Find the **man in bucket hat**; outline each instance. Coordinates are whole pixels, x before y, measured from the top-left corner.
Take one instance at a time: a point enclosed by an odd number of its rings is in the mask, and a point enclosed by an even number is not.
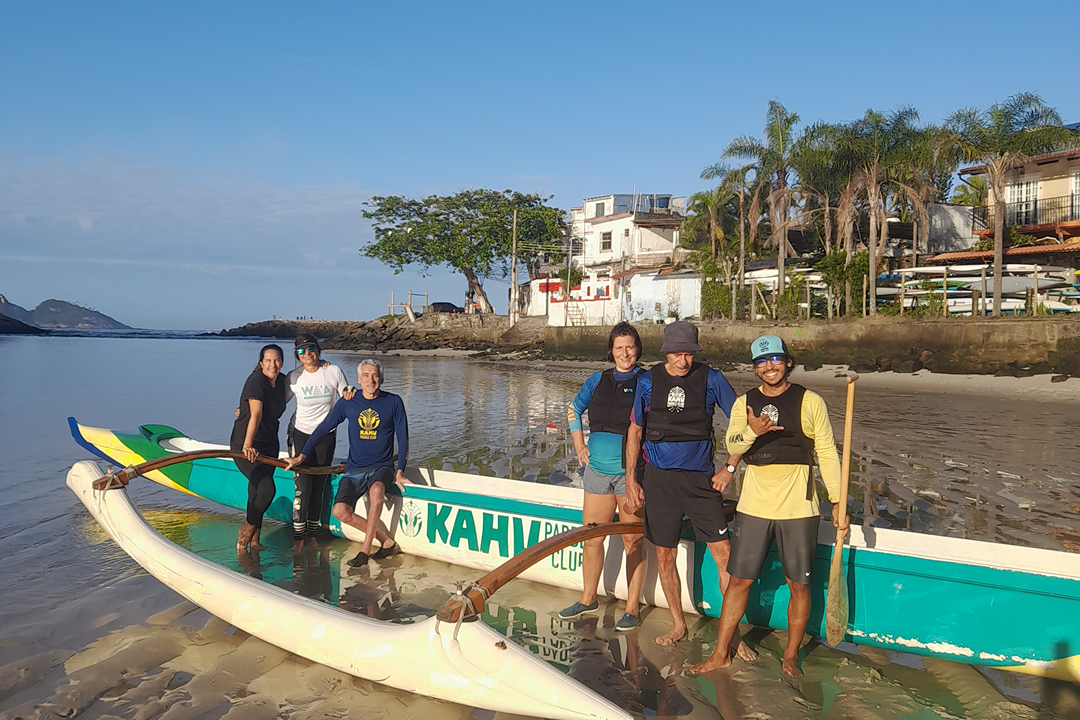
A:
[[[766,334],[751,344],[751,357],[755,371],[762,384],[736,400],[730,414],[726,443],[729,453],[741,455],[747,466],[738,508],[732,527],[733,546],[728,568],[731,578],[724,599],[716,648],[706,661],[689,669],[699,674],[730,665],[728,645],[745,611],[750,590],[775,539],[790,595],[788,607],[788,639],[781,670],[787,677],[799,677],[798,654],[810,613],[810,588],[821,511],[811,468],[815,454],[832,507],[835,526],[841,469],[826,406],[820,396],[788,380],[795,362],[782,338]]]
[[[706,543],[719,571],[721,592],[726,592],[728,577],[726,567],[730,551],[722,495],[740,458],[730,455],[718,472],[714,465],[713,415],[716,404],[728,415],[736,397],[732,387],[720,371],[694,361],[694,355],[700,351],[697,328],[687,321],[677,321],[665,327],[662,349],[666,361],[639,377],[627,438],[625,469],[627,507],[631,512],[644,505],[644,536],[655,546],[661,583],[673,620],[673,629],[655,640],[660,645],[672,645],[687,636],[682,609],[681,582],[675,563],[684,516],[689,518],[698,540]],[[738,654],[750,660],[755,656],[744,643],[736,639]],[[641,483],[637,482],[636,468],[643,448],[645,465]]]

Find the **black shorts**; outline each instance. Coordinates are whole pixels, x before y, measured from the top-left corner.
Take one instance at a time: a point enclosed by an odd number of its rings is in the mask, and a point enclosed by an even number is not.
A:
[[[389,467],[381,467],[378,468],[349,469],[340,477],[337,491],[334,500],[334,504],[342,503],[347,504],[350,508],[354,508],[361,498],[368,493],[372,485],[380,482],[384,487],[384,491],[388,494],[401,494],[395,482],[395,474],[393,469]]]
[[[731,528],[732,538],[732,547],[727,569],[731,576],[746,579],[757,579],[775,538],[779,556],[785,575],[792,582],[804,585],[811,584],[820,518],[814,517],[780,520],[769,520],[737,512]]]
[[[645,495],[644,530],[645,537],[657,547],[673,548],[678,546],[684,516],[690,519],[697,541],[709,543],[728,540],[728,528],[724,512],[723,495],[712,487],[710,474],[702,472],[660,469],[646,463],[642,480]]]

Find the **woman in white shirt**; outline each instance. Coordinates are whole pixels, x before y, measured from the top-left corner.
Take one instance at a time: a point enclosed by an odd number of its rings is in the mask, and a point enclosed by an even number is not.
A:
[[[289,395],[296,397],[296,412],[289,429],[288,439],[291,454],[295,455],[303,448],[310,435],[327,416],[339,398],[345,394],[348,386],[344,373],[338,366],[321,361],[321,346],[313,335],[304,333],[296,337],[294,353],[302,365],[289,372],[287,384]],[[326,475],[311,475],[298,471],[294,473],[295,495],[293,505],[293,527],[294,551],[300,551],[306,538],[313,545],[319,529]],[[324,436],[299,467],[320,467],[332,465],[337,435],[332,431]]]

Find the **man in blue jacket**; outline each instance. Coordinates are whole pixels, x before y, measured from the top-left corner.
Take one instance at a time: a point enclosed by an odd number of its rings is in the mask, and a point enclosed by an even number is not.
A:
[[[741,457],[728,455],[718,471],[714,464],[713,409],[718,406],[728,416],[737,396],[722,372],[693,360],[700,350],[697,327],[683,320],[665,326],[661,351],[666,360],[638,378],[626,445],[626,506],[631,512],[644,505],[644,536],[655,546],[659,579],[673,619],[672,630],[654,640],[659,645],[672,645],[685,638],[687,631],[682,609],[682,591],[676,561],[684,516],[689,518],[697,540],[706,543],[718,570],[721,591],[726,590],[729,580],[727,565],[730,549],[722,496]],[[754,654],[737,635],[733,639],[740,657],[753,660]],[[637,482],[637,463],[643,448],[645,466],[641,482]]]
[[[349,450],[345,472],[340,479],[332,511],[335,518],[362,531],[364,535],[361,551],[349,562],[350,566],[359,567],[367,564],[369,557],[384,558],[397,554],[401,550],[395,541],[379,529],[379,522],[386,493],[393,487],[394,494],[404,492],[405,476],[408,448],[408,430],[406,412],[401,398],[397,395],[380,390],[383,379],[382,366],[377,360],[367,359],[358,365],[358,379],[361,391],[350,400],[340,399],[328,415],[309,437],[299,456],[287,460],[288,469],[300,464],[315,447],[319,439],[343,421],[348,420]],[[369,513],[367,520],[353,511],[364,494],[369,498]],[[374,555],[370,555],[373,539],[379,539],[380,548]],[[395,474],[393,460],[395,436],[397,441],[398,455]]]

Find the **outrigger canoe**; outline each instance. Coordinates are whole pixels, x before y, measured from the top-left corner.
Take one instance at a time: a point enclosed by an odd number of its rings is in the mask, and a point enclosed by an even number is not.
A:
[[[167,586],[209,612],[248,633],[285,650],[352,675],[415,693],[499,712],[569,720],[631,719],[632,715],[507,639],[480,621],[445,623],[434,617],[414,624],[393,624],[358,615],[232,571],[177,546],[154,530],[139,514],[123,488],[96,490],[92,484],[105,473],[96,461],[80,461],[68,472],[67,483],[110,537],[141,566]]]
[[[1080,554],[853,525],[843,556],[848,586],[849,616],[846,640],[853,643],[1080,683]],[[581,525],[582,489],[409,467],[406,474],[415,484],[385,507],[382,519],[406,553],[486,571],[546,538]],[[97,456],[124,467],[178,452],[226,448],[194,440],[165,425],[146,425],[133,434],[83,426],[69,420],[75,441]],[[175,465],[146,475],[162,485],[238,510],[246,505],[247,481],[230,460],[210,459]],[[706,547],[687,533],[679,546],[677,561],[683,580],[683,610],[718,618],[722,604],[717,569]],[[786,630],[787,590],[775,548],[752,592],[744,621],[763,627]],[[565,549],[523,573],[523,578],[564,588],[581,590],[580,546]],[[824,610],[835,529],[826,521],[820,526],[809,633],[826,636]],[[608,539],[600,593],[625,599],[621,540]],[[272,519],[291,522],[293,475],[279,470],[275,472],[276,496],[267,514]],[[652,561],[643,597],[653,606],[667,606]],[[329,491],[322,521],[333,534],[359,541],[363,536],[348,525],[343,528],[329,513]]]

